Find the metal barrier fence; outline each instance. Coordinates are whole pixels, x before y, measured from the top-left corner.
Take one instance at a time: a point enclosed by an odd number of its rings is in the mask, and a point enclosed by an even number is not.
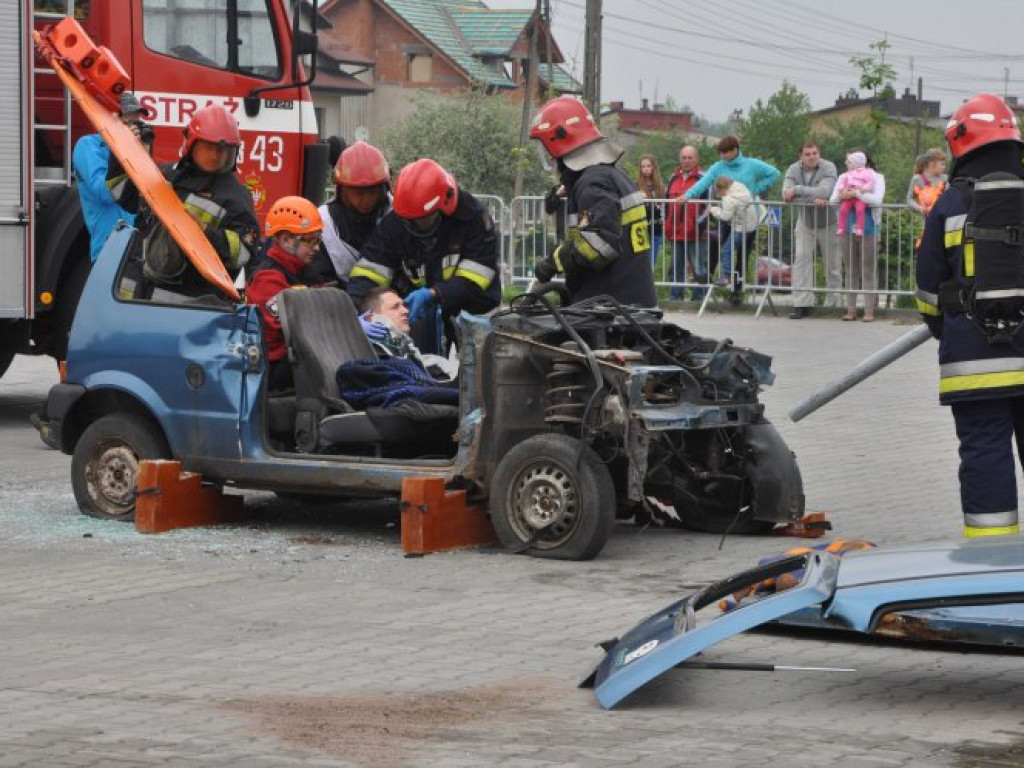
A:
[[[651,226],[652,260],[656,285],[662,289],[663,299],[699,299],[701,313],[717,295],[735,301],[753,300],[758,314],[776,297],[783,295],[801,305],[843,306],[870,296],[886,307],[912,307],[914,288],[913,252],[923,226],[922,219],[905,205],[887,204],[877,207],[876,235],[862,238],[836,235],[836,206],[821,207],[776,201],[755,202],[759,224],[743,237],[706,211],[717,202],[704,200],[683,201],[662,199],[648,201],[648,220],[660,221],[664,230],[661,235]],[[503,277],[507,283],[526,284],[532,279],[535,262],[551,253],[561,238],[556,231],[556,217],[545,212],[542,196],[515,197],[507,207],[502,248]],[[696,239],[671,240],[674,222],[699,220]],[[794,259],[799,248],[813,252],[803,276],[794,273]],[[860,275],[850,267],[861,266],[849,256],[863,245],[863,263]],[[720,262],[728,249],[732,274],[723,274]],[[816,210],[820,228],[808,226]],[[793,283],[807,294],[793,296]],[[745,211],[737,210],[733,220],[742,221]],[[878,255],[871,270],[872,253]]]

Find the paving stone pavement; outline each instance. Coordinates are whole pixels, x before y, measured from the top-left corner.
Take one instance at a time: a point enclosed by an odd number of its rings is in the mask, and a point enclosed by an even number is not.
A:
[[[11,766],[500,766],[515,768],[550,766],[1024,766],[1021,657],[951,652],[770,634],[738,636],[712,651],[710,659],[857,668],[852,675],[676,670],[607,713],[575,682],[600,655],[593,643],[620,633],[694,586],[728,574],[796,543],[779,538],[711,536],[620,525],[600,558],[588,563],[549,562],[484,550],[403,559],[393,504],[329,505],[308,510],[261,493],[246,498],[253,519],[243,525],[141,537],[128,525],[85,519],[75,508],[68,477],[70,458],[44,448],[26,421],[55,378],[51,362],[19,359],[0,384],[0,768]],[[950,415],[937,405],[935,347],[931,342],[797,425],[784,415],[797,401],[911,327],[889,319],[871,325],[712,313],[698,321],[691,313],[675,318],[701,334],[730,338],[775,356],[776,384],[763,395],[769,412],[801,463],[809,509],[828,512],[836,537],[862,536],[884,545],[959,537],[955,440]]]

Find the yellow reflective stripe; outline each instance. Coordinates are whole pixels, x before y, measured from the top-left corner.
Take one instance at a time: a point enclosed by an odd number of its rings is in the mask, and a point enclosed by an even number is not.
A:
[[[627,210],[623,212],[620,218],[620,224],[627,225],[639,221],[645,220],[647,216],[646,206],[639,206]]]
[[[980,527],[964,526],[964,538],[973,538],[993,536],[1011,535],[1015,535],[1020,533],[1019,525],[1009,525],[1011,526],[993,527]]]
[[[1024,386],[1024,371],[1003,371],[1003,372],[944,377],[940,379],[939,390],[940,394],[944,394],[982,389],[992,389],[1016,386]]]
[[[426,286],[426,278],[424,277],[407,276],[412,284],[418,287]]]
[[[963,238],[963,229],[951,232],[946,232],[944,236],[944,244],[947,249],[961,245]]]
[[[474,283],[483,290],[486,290],[489,286],[491,281],[469,270],[466,270],[461,267],[455,270],[455,276],[464,278]]]
[[[921,314],[932,316],[941,316],[941,311],[938,306],[924,302],[921,298],[916,298],[917,308]]]
[[[115,201],[119,201],[123,194],[127,186],[128,176],[125,173],[107,180],[106,185],[111,196]]]
[[[621,209],[625,211],[634,207],[639,206],[646,208],[646,197],[642,192],[638,191],[637,192],[631,193],[621,198],[619,202]]]
[[[969,241],[963,245],[963,259],[962,257],[964,276],[967,277],[975,277],[974,245],[973,241]]]
[[[581,231],[580,235],[583,241],[588,243],[596,252],[609,261],[615,258],[618,255],[616,249],[597,233],[588,231]]]
[[[350,280],[360,277],[366,278],[380,286],[386,286],[390,285],[390,279],[382,275],[370,268],[368,268],[357,263],[352,269],[349,275]]]
[[[589,262],[599,261],[601,258],[601,253],[586,241],[581,233],[577,232],[573,239],[573,243],[577,251]]]
[[[454,266],[443,268],[442,273],[442,277],[444,280],[448,280],[456,274],[456,267]]]
[[[561,251],[563,246],[559,245],[555,250],[552,256],[554,262],[558,273],[564,273],[564,268],[561,259]]]
[[[194,194],[189,193],[183,201],[184,206],[188,212],[193,213],[198,217],[200,221],[207,225],[212,224],[219,225],[226,213],[226,209],[210,200]]]
[[[493,280],[496,273],[495,270],[481,263],[466,259],[460,262],[457,266],[457,272],[465,271],[473,273],[484,279],[489,284]]]
[[[225,266],[232,268],[236,268],[245,262],[240,262],[240,257],[242,245],[241,240],[238,234],[232,230],[225,229],[224,232],[228,245],[229,257],[228,262]]]

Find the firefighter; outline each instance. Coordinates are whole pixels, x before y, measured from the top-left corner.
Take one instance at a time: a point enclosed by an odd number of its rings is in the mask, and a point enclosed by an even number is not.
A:
[[[393,210],[384,217],[361,251],[361,257],[351,270],[348,290],[356,305],[375,286],[392,286],[409,307],[411,325],[429,330],[439,307],[450,333],[450,320],[460,312],[483,315],[500,303],[501,287],[498,271],[497,239],[493,221],[487,209],[469,193],[459,188],[453,176],[432,159],[420,159],[404,167],[398,175],[394,187]],[[415,334],[418,346],[425,352],[442,352],[442,345],[436,341],[428,343],[427,334]]]
[[[341,151],[332,175],[337,185],[334,199],[318,208],[324,223],[322,251],[311,265],[311,271],[325,282],[337,281],[345,285],[361,250],[380,221],[390,208],[389,186],[390,182],[389,165],[380,150],[361,140]]]
[[[277,296],[280,292],[292,287],[307,286],[305,270],[319,250],[324,227],[320,214],[315,205],[302,197],[286,196],[275,202],[266,216],[264,233],[270,240],[263,259],[248,279],[245,301],[259,307],[263,321],[263,333],[269,364],[268,388],[273,391],[293,387],[293,379],[279,317]]]
[[[237,121],[222,105],[210,105],[196,111],[185,130],[180,160],[176,163],[161,165],[161,169],[189,213],[203,230],[232,278],[236,278],[256,249],[259,227],[250,192],[235,176],[237,156],[241,140]],[[210,287],[182,253],[154,213],[145,206],[140,210],[140,194],[113,157],[107,183],[113,196],[126,210],[139,211],[138,222],[141,244],[132,246],[139,249],[146,285],[135,296],[146,295],[145,289],[157,286],[180,294],[195,296],[211,293]]]
[[[939,340],[940,403],[950,406],[959,440],[961,501],[966,537],[1018,534],[1019,530],[1013,441],[1024,445],[1024,335],[1007,325],[987,324],[977,299],[983,298],[964,281],[981,266],[987,246],[984,230],[977,230],[969,221],[983,222],[971,205],[976,196],[992,194],[982,177],[1001,171],[998,191],[1015,186],[1016,199],[1011,201],[1015,232],[999,232],[998,241],[1016,233],[1016,245],[1010,252],[1011,262],[1021,261],[1021,210],[1024,147],[1014,114],[999,97],[983,93],[962,104],[950,118],[945,133],[953,159],[950,184],[928,215],[917,257],[917,304],[932,334]],[[1005,284],[1000,290],[1024,295],[1024,285]]]
[[[539,281],[548,283],[556,274],[564,272],[567,287],[575,301],[606,294],[623,303],[651,307],[657,304],[649,255],[648,226],[645,199],[631,180],[615,164],[624,151],[601,135],[585,105],[570,97],[558,97],[547,102],[534,119],[529,136],[540,141],[550,156],[555,159],[568,200],[566,236],[551,256],[538,262],[534,274]]]

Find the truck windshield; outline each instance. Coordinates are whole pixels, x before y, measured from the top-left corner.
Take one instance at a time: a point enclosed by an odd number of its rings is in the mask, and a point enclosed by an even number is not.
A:
[[[280,58],[274,32],[274,19],[268,6],[268,0],[143,0],[144,41],[147,47],[159,53],[214,68],[244,72],[270,79],[278,78],[281,73]]]
[[[74,0],[70,4],[68,0],[34,0],[33,10],[38,14],[51,14],[68,15],[72,12],[76,20],[82,21],[89,17],[90,9],[90,0]]]

